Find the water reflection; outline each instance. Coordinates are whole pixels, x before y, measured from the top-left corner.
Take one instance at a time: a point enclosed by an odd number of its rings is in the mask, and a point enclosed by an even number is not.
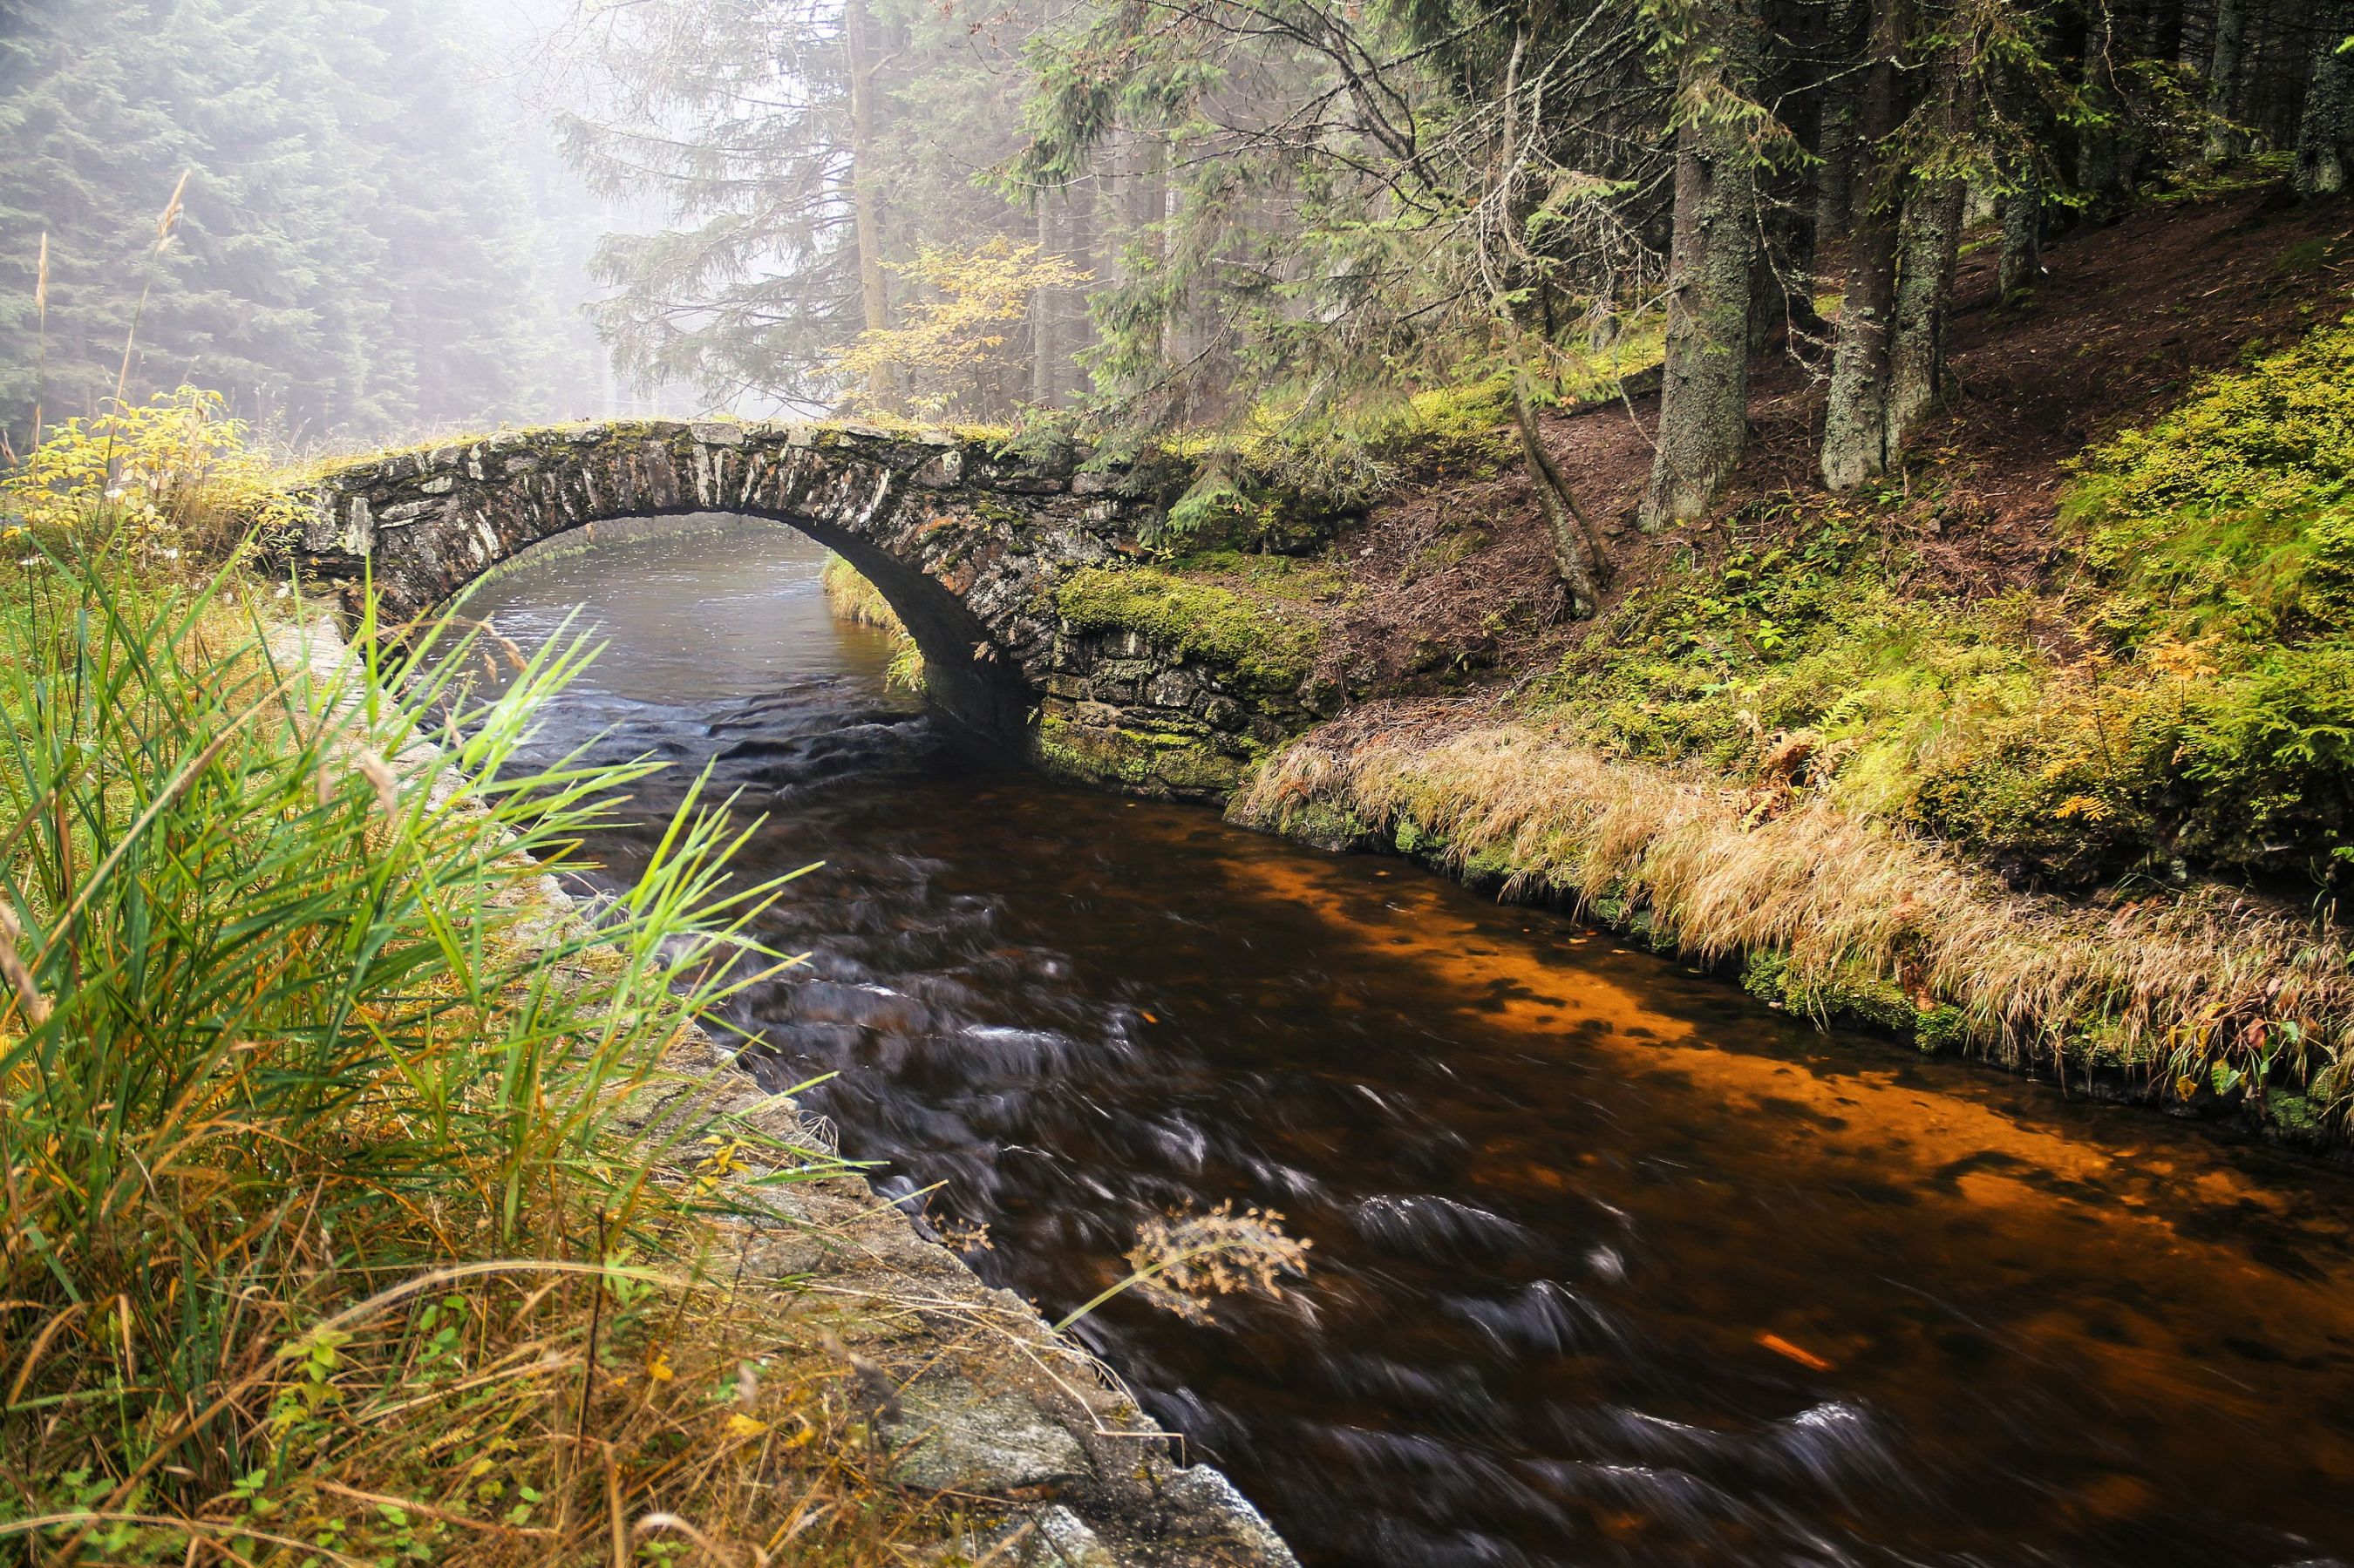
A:
[[[882,688],[883,641],[823,612],[813,546],[751,524],[701,538],[642,541],[523,566],[476,602],[526,641],[580,602],[614,646],[549,726],[552,748],[609,728],[608,750],[705,760],[769,817],[751,850],[759,873],[827,862],[791,887],[763,935],[811,961],[742,1000],[736,1022],[769,1043],[778,1083],[838,1069],[817,1105],[907,1183],[947,1183],[934,1211],[989,1224],[994,1245],[971,1259],[989,1278],[1064,1308],[1116,1278],[1138,1217],[1191,1201],[1270,1204],[1316,1244],[1311,1285],[1285,1304],[1227,1301],[1206,1327],[1122,1301],[1084,1329],[1163,1419],[1225,1465],[1313,1563],[2293,1563],[2354,1556],[2354,1190],[2343,1179],[2164,1121],[1794,1025],[1725,988],[1560,919],[1498,907],[1395,862],[1319,855],[1225,827],[1211,814],[1066,790],[970,753]],[[620,832],[598,847],[619,868],[646,853],[642,835]]]

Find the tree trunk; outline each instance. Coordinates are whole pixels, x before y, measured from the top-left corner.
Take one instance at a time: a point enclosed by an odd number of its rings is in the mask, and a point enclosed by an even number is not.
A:
[[[1039,288],[1033,293],[1030,303],[1032,365],[1031,403],[1039,408],[1051,408],[1058,407],[1060,369],[1063,362],[1060,328],[1064,308],[1056,289]],[[1035,236],[1041,260],[1059,254],[1059,239],[1055,220],[1056,201],[1054,193],[1041,192],[1037,198]]]
[[[1757,167],[1742,125],[1719,121],[1685,123],[1679,134],[1668,300],[1667,334],[1654,471],[1638,515],[1647,533],[1702,514],[1738,461],[1745,441],[1751,305],[1758,244]],[[1728,90],[1748,100],[1755,95],[1762,47],[1754,0],[1727,0],[1712,8],[1715,48],[1705,66],[1688,68],[1686,91],[1700,86],[1690,71],[1724,72]]]
[[[1607,563],[1597,531],[1543,444],[1524,374],[1514,378],[1514,416],[1525,467],[1546,522],[1559,577],[1569,597],[1573,617],[1590,618],[1599,607],[1597,574],[1606,575]],[[1586,558],[1590,551],[1594,564],[1590,568]]]
[[[1936,407],[1944,377],[1946,326],[1958,251],[1965,190],[1960,181],[1917,185],[1906,201],[1899,230],[1899,269],[1890,356],[1885,444],[1891,453],[1903,450],[1912,433]]]
[[[2077,148],[2077,186],[2090,196],[2093,216],[2105,218],[2115,216],[2122,202],[2125,181],[2121,121],[2124,108],[2115,70],[2115,54],[2123,45],[2109,0],[2094,0],[2088,18],[2084,48],[2084,101],[2099,119],[2080,127]]]
[[[1064,363],[1057,374],[1065,391],[1065,401],[1086,393],[1089,380],[1077,357],[1096,342],[1089,307],[1090,283],[1082,282],[1062,291],[1063,329],[1059,334]],[[1092,275],[1096,270],[1095,249],[1099,179],[1091,173],[1074,182],[1066,191],[1066,253],[1076,271]]]
[[[1818,252],[1846,237],[1850,219],[1854,182],[1857,131],[1863,79],[1858,70],[1864,11],[1863,0],[1830,0],[1827,26],[1826,66],[1830,77],[1823,91],[1817,151],[1821,160],[1818,172],[1815,237]]]
[[[1825,325],[1813,305],[1817,264],[1819,181],[1794,164],[1757,171],[1760,253],[1751,292],[1750,344],[1753,355],[1770,343],[1777,328],[1819,336]],[[1765,15],[1767,56],[1763,77],[1767,102],[1790,106],[1784,122],[1802,144],[1820,148],[1824,94],[1813,84],[1820,70],[1821,40],[1806,33],[1807,6],[1769,0]]]
[[[2006,300],[2035,285],[2041,273],[2042,196],[2040,189],[2031,187],[2006,193],[2001,199],[2002,233],[1998,272],[1999,295]]]
[[[2340,48],[2354,29],[2354,5],[2346,0],[2334,0],[2320,6],[2297,142],[2295,185],[2299,195],[2307,198],[2340,195],[2348,189],[2349,163],[2354,163],[2354,52]]]
[[[1821,455],[1821,471],[1830,489],[1846,490],[1884,471],[1888,459],[1886,395],[1896,281],[1898,216],[1886,139],[1897,124],[1897,56],[1901,44],[1901,23],[1893,0],[1875,0],[1872,62],[1864,74],[1859,125],[1863,139],[1842,306],[1838,322]]]
[[[2211,121],[2204,150],[2210,161],[2221,161],[2246,150],[2236,124],[2241,110],[2240,89],[2244,62],[2250,0],[2218,0],[2208,69],[2209,86],[2207,110]]]
[[[853,213],[864,328],[869,331],[887,331],[891,323],[884,264],[879,172],[874,167],[876,143],[874,75],[877,69],[865,0],[850,0],[844,14],[844,37],[850,78],[852,135]],[[895,378],[887,366],[876,365],[870,372],[868,395],[882,404],[896,400]]]

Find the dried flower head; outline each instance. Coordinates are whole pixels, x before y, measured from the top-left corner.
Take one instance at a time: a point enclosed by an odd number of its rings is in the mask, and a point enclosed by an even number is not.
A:
[[[25,933],[15,910],[4,901],[0,901],[0,970],[16,994],[18,1007],[29,1027],[37,1028],[46,1022],[51,1014],[51,1003],[39,991],[33,974],[21,954]]]
[[[365,747],[355,747],[349,760],[350,769],[364,778],[375,790],[379,807],[387,818],[398,818],[400,809],[397,781],[392,770],[383,758]]]
[[[1278,1300],[1283,1297],[1282,1276],[1303,1277],[1306,1271],[1305,1254],[1311,1242],[1285,1233],[1280,1212],[1249,1206],[1237,1213],[1230,1199],[1204,1212],[1181,1208],[1139,1224],[1137,1245],[1126,1254],[1136,1289],[1144,1298],[1194,1323],[1211,1321],[1210,1301],[1214,1297],[1241,1293]]]

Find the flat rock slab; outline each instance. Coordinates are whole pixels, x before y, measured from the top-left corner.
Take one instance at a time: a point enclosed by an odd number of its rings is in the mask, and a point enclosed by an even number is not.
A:
[[[903,1484],[932,1490],[998,1495],[1076,1478],[1088,1472],[1088,1457],[1076,1436],[1021,1392],[988,1393],[965,1378],[927,1378],[901,1393],[898,1415],[884,1423],[883,1436],[894,1452],[893,1478]]]

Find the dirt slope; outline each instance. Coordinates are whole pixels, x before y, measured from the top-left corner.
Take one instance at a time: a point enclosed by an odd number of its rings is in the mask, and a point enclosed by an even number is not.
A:
[[[2034,582],[2055,566],[2056,503],[2071,460],[2087,445],[2155,414],[2205,371],[2232,363],[2254,344],[2282,343],[2344,309],[2354,280],[2354,203],[2298,208],[2260,191],[2211,203],[2150,209],[2054,244],[2031,298],[2000,305],[1994,297],[1993,247],[1983,243],[1962,261],[1950,346],[1956,399],[1923,433],[1903,481],[1917,499],[1902,515],[1917,535],[1925,589],[1970,596]],[[1341,538],[1333,553],[1351,582],[1321,661],[1352,687],[1461,694],[1553,662],[1589,629],[1564,621],[1542,521],[1516,464],[1487,478],[1443,478],[1394,494]],[[1609,599],[1622,599],[1682,550],[1722,551],[1726,518],[1749,507],[1750,527],[1776,503],[1819,496],[1813,471],[1823,393],[1819,346],[1773,348],[1754,371],[1751,450],[1710,524],[1650,538],[1633,527],[1635,505],[1650,467],[1655,395],[1547,421],[1546,436],[1607,534],[1617,569]]]

